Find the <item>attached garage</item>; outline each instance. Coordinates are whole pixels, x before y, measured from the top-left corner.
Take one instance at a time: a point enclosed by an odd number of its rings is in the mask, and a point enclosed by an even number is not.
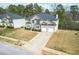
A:
[[[0,25],[5,24],[5,25],[2,26],[14,27],[14,28],[20,28],[25,26],[25,18],[14,13],[5,13],[5,14],[0,15]],[[3,22],[2,21],[3,21]],[[2,22],[2,23],[1,23]]]
[[[25,26],[25,19],[15,19],[13,20],[14,28],[20,28]]]
[[[54,32],[55,30],[55,26],[49,26],[48,28],[48,32]]]
[[[42,27],[41,30],[43,32],[47,32],[47,29],[44,27]]]
[[[53,32],[55,30],[55,26],[41,26],[41,31],[46,32]]]
[[[41,31],[48,32],[54,32],[56,29],[56,23],[55,22],[47,21],[48,22],[45,21],[41,23]]]

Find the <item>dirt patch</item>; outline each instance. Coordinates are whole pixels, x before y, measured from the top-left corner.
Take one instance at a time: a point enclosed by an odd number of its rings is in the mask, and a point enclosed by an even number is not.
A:
[[[46,46],[52,49],[54,49],[65,52],[71,54],[79,54],[79,31],[76,31],[72,30],[74,31],[70,30],[58,30],[60,31],[56,32],[53,34],[52,35]]]
[[[10,33],[5,36],[10,37],[12,38],[21,40],[25,41],[29,41],[30,40],[37,35],[37,32],[32,31],[23,29],[17,29],[17,30]]]

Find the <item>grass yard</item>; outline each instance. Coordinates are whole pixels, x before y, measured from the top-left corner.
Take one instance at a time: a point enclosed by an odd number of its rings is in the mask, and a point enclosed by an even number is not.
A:
[[[14,44],[18,42],[6,39],[0,38],[0,42],[2,43],[3,42],[7,42],[11,44]]]
[[[7,28],[0,28],[0,35],[4,36],[16,30],[17,29]]]
[[[4,28],[0,28],[0,31],[4,30],[2,29]]]
[[[23,29],[15,29],[7,28],[3,29],[5,28],[0,28],[0,35],[6,37],[13,38],[17,40],[19,41],[17,42],[22,41],[29,41],[30,40],[37,35],[37,32],[32,31]],[[0,38],[1,43],[2,42],[6,42],[14,44],[18,41],[15,41],[10,39],[6,39]]]
[[[18,29],[14,31],[6,34],[5,36],[10,37],[16,39],[22,40],[25,41],[29,41],[30,40],[37,35],[37,32],[27,30],[23,29]]]
[[[79,31],[71,30],[58,30],[60,31],[56,32],[53,34],[52,35],[46,46],[52,49],[54,49],[65,52],[71,54],[79,54]]]

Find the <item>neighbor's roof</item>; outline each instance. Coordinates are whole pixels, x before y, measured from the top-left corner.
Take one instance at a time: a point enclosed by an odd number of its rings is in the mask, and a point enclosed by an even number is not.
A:
[[[36,16],[41,20],[57,20],[55,16],[55,15],[43,13],[38,13],[40,14],[37,14],[33,16],[28,17],[25,19],[31,19],[35,16]]]
[[[4,13],[6,14],[2,14],[0,15],[0,19],[1,19],[8,16],[12,19],[21,19],[25,18],[14,13]]]

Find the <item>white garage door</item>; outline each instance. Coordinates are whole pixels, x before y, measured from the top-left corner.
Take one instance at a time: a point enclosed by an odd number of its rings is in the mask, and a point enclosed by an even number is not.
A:
[[[42,27],[42,31],[45,32],[52,32],[56,29],[55,28],[54,26],[51,26],[47,27]]]
[[[14,27],[15,28],[20,28],[24,26],[25,26],[25,19],[15,19],[14,21],[13,19]]]
[[[49,32],[53,32],[54,30],[54,28],[48,28],[47,32],[48,31]]]
[[[42,28],[43,33],[44,32],[47,32],[47,29],[46,28]]]

